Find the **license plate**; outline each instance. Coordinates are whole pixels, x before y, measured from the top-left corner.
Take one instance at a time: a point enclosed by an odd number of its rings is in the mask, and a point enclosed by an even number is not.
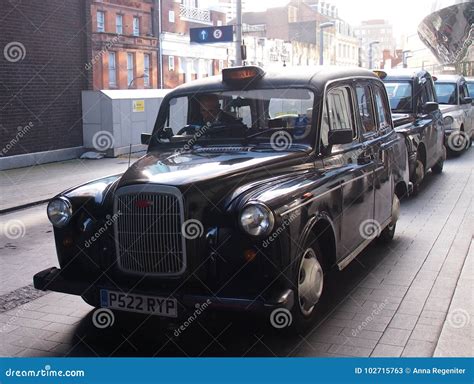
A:
[[[101,307],[116,309],[127,311],[146,314],[150,314],[167,317],[177,317],[177,300],[173,298],[166,298],[153,296],[149,296],[111,291],[107,290],[101,290],[100,294],[101,296]]]

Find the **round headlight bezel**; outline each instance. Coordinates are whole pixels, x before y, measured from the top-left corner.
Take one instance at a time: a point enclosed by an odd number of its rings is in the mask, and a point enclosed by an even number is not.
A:
[[[47,215],[49,220],[54,227],[58,228],[62,228],[66,226],[70,221],[72,217],[73,213],[72,206],[71,202],[66,198],[61,196],[53,199],[48,203],[47,210]],[[58,220],[53,220],[53,215],[50,211],[52,204],[57,202],[61,202],[59,203],[64,204],[64,208],[61,212],[63,217]]]
[[[246,234],[253,237],[258,238],[264,237],[270,235],[274,228],[275,222],[275,217],[273,211],[264,204],[259,202],[250,202],[243,206],[243,207],[240,211],[238,220],[240,229]],[[256,233],[249,230],[247,226],[242,222],[243,216],[248,210],[253,208],[257,208],[262,212],[266,214],[265,220],[268,220],[268,225],[266,229],[260,233]]]
[[[445,128],[451,128],[451,127],[454,122],[454,118],[451,116],[446,116],[443,118],[443,122],[445,126]]]

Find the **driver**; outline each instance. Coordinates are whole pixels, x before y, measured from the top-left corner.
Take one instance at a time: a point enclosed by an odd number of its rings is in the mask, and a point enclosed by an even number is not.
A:
[[[240,121],[230,114],[222,110],[220,106],[219,100],[217,96],[213,94],[207,94],[198,97],[198,101],[202,118],[203,124],[224,123],[239,123]]]

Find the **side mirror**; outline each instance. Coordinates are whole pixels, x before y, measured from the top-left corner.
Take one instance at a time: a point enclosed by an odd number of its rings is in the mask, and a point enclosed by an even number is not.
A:
[[[432,113],[439,109],[439,104],[436,102],[426,102],[422,107],[422,113],[427,114]]]
[[[152,135],[153,134],[146,133],[142,133],[141,136],[141,144],[145,145],[149,145],[151,141]]]
[[[352,143],[353,139],[353,133],[352,129],[341,129],[339,130],[333,130],[329,131],[328,137],[328,141],[330,145],[347,144]]]
[[[472,97],[464,97],[463,100],[463,104],[472,104],[473,100]]]

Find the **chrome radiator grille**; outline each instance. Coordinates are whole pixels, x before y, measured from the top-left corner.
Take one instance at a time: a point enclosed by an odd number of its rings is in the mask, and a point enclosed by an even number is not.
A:
[[[115,223],[115,234],[116,248],[119,266],[122,270],[135,273],[157,275],[180,275],[186,267],[185,242],[181,231],[181,227],[184,220],[184,211],[181,193],[177,189],[170,187],[144,186],[133,186],[119,189],[115,195],[114,209],[117,219]]]

